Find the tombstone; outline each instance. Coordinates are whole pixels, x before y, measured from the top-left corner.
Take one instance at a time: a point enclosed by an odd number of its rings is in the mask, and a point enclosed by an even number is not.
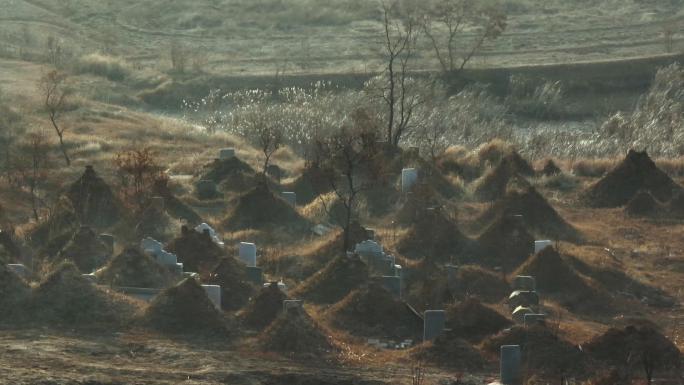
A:
[[[89,274],[82,274],[81,276],[90,282],[94,284],[96,284],[98,280],[97,276],[95,274],[91,273]]]
[[[178,275],[182,275],[184,270],[184,266],[183,263],[176,263],[175,265],[171,266],[172,268],[172,272]]]
[[[235,149],[233,148],[224,148],[219,150],[219,159],[222,160],[226,160],[231,159],[235,157]]]
[[[527,307],[519,306],[512,312],[512,316],[515,321],[520,324],[524,324],[525,315],[531,314],[535,314],[535,313],[531,308]]]
[[[257,261],[257,252],[256,245],[253,243],[241,242],[239,245],[239,258],[249,267],[256,267]]]
[[[149,238],[144,238],[141,242],[141,247],[144,251],[155,255],[163,250],[163,244],[160,242],[148,237]]]
[[[219,194],[216,183],[211,180],[200,180],[196,185],[197,195],[199,199],[213,199],[219,196]]]
[[[384,276],[380,277],[380,281],[381,285],[396,297],[401,298],[402,296],[402,278],[399,276],[393,275],[395,276]]]
[[[395,264],[394,267],[394,273],[395,277],[402,278],[403,278],[403,267],[400,265]]]
[[[263,283],[263,272],[262,268],[258,267],[251,267],[247,266],[246,269],[247,280],[257,285],[262,285]]]
[[[457,283],[457,279],[459,268],[459,266],[449,264],[445,266],[445,267],[447,271],[448,285],[449,290],[455,290]]]
[[[331,228],[322,224],[319,224],[312,227],[311,231],[315,234],[319,236],[323,236],[327,234],[331,231]]]
[[[384,251],[383,246],[376,242],[371,240],[367,240],[359,243],[355,246],[355,252],[360,255],[365,257],[370,256],[375,256],[382,255]]]
[[[500,376],[502,384],[507,385],[519,385],[522,383],[521,366],[521,349],[519,345],[502,345],[500,352]]]
[[[544,314],[525,314],[524,317],[524,326],[528,327],[529,326],[540,325],[544,325],[546,321],[546,315]]]
[[[536,254],[543,250],[547,247],[552,246],[553,244],[551,240],[538,240],[536,241],[535,242],[535,254]]]
[[[433,340],[443,333],[446,323],[446,312],[443,310],[426,310],[424,314],[424,332],[423,341],[429,341]]]
[[[162,250],[156,254],[156,258],[159,263],[165,266],[169,266],[174,267],[178,264],[177,257],[176,255],[163,250]]]
[[[206,293],[208,297],[212,302],[217,309],[221,311],[221,286],[217,285],[202,285],[202,286]]]
[[[115,238],[113,235],[109,234],[99,234],[99,239],[107,246],[109,250],[113,250],[115,246]]]
[[[282,192],[281,194],[282,198],[286,201],[292,206],[296,206],[297,202],[297,197],[295,192]]]
[[[159,196],[155,196],[150,199],[150,202],[149,207],[154,210],[161,213],[165,210],[165,207],[164,198]]]
[[[535,307],[539,305],[539,298],[538,294],[534,291],[514,291],[509,297],[508,301],[510,308],[516,308],[520,306],[527,307]]]
[[[209,225],[205,223],[201,223],[201,224],[195,227],[194,230],[199,233],[203,233],[206,231],[208,231],[211,238],[213,242],[222,247],[225,246],[224,242],[219,238],[215,230]]]
[[[401,183],[401,189],[403,193],[409,192],[416,183],[418,179],[418,173],[417,169],[413,168],[407,168],[402,170]]]
[[[25,265],[21,264],[8,264],[7,267],[9,270],[13,272],[20,277],[26,280],[31,276],[31,273]]]
[[[268,282],[263,284],[263,287],[269,287],[273,285],[277,285],[278,289],[282,291],[283,293],[287,293],[287,286],[284,282],[280,281],[278,282]]]
[[[284,313],[288,313],[291,309],[295,309],[299,310],[303,309],[303,301],[301,300],[284,300],[283,303],[283,311]]]
[[[519,275],[514,278],[513,283],[513,289],[516,291],[536,291],[536,281],[534,277],[530,276],[523,276]]]

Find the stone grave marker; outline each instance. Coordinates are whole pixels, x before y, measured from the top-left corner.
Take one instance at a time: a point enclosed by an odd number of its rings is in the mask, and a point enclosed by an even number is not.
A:
[[[512,312],[512,316],[515,321],[520,324],[524,324],[524,320],[526,315],[531,314],[535,314],[535,313],[531,308],[527,307],[519,306]]]
[[[299,310],[303,309],[303,301],[301,300],[284,300],[283,303],[283,312],[288,313],[291,309],[295,309]]]
[[[445,266],[447,273],[448,283],[448,287],[451,291],[455,289],[457,284],[457,279],[459,268],[459,266],[450,264],[449,264]]]
[[[217,285],[202,285],[202,286],[206,293],[208,297],[212,302],[217,309],[221,311],[221,286]]]
[[[523,276],[519,275],[514,278],[513,283],[513,289],[516,291],[532,291],[536,290],[536,281],[534,277],[530,276]]]
[[[297,205],[297,196],[295,192],[282,192],[281,194],[282,198],[290,204],[290,205],[295,206]]]
[[[433,340],[443,333],[446,323],[446,312],[443,310],[426,310],[424,314],[424,332],[423,341],[429,341]]]
[[[546,315],[544,314],[525,314],[524,317],[524,326],[532,326],[541,324],[545,324],[546,319]]]
[[[219,150],[219,159],[222,160],[226,160],[231,159],[235,157],[235,149],[233,148],[224,148]]]
[[[263,272],[262,268],[254,266],[252,267],[247,266],[246,269],[247,280],[253,283],[258,285],[262,285],[263,283]]]
[[[162,243],[151,238],[147,237],[148,238],[144,238],[141,242],[141,247],[144,251],[155,255],[161,251],[163,250],[163,245]]]
[[[535,242],[535,254],[536,254],[543,250],[547,247],[552,246],[553,244],[551,240],[538,240],[536,241]]]
[[[513,292],[509,297],[508,301],[510,308],[516,308],[520,306],[527,307],[535,307],[539,305],[539,298],[538,294],[534,291],[522,291],[518,290]]]
[[[239,245],[239,258],[249,267],[256,267],[257,263],[257,251],[255,243],[241,242]]]
[[[213,242],[222,247],[225,246],[224,242],[219,238],[216,232],[211,226],[206,223],[201,223],[201,224],[195,227],[194,230],[199,233],[204,233],[202,232],[208,231],[211,238]]]
[[[500,349],[500,376],[502,384],[507,385],[519,385],[522,383],[521,362],[521,349],[519,345],[503,345]]]
[[[418,181],[418,173],[417,169],[413,168],[406,168],[402,170],[401,181],[401,189],[403,193],[409,192],[412,188]]]
[[[394,275],[392,276],[384,276],[380,277],[380,284],[396,297],[401,298],[402,296],[402,278],[398,276]]]
[[[26,280],[31,276],[31,273],[25,265],[21,264],[7,264],[7,268],[11,271],[13,272],[20,277]]]

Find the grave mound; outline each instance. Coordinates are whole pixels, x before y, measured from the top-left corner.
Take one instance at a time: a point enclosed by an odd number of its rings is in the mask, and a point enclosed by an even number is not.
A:
[[[498,218],[506,216],[522,215],[526,226],[534,235],[573,242],[580,242],[583,238],[581,233],[563,219],[558,213],[536,189],[532,187],[521,189],[509,189],[505,196],[495,202],[493,206],[483,213],[477,222],[486,224],[491,223]]]
[[[0,229],[0,247],[2,247],[7,255],[8,259],[8,263],[12,263],[19,260],[22,254],[21,250],[15,241],[13,233]]]
[[[532,176],[536,173],[529,163],[522,158],[517,152],[511,152],[502,159],[498,165],[489,171],[477,181],[475,183],[475,193],[480,199],[487,200],[495,200],[504,196],[510,184],[517,185],[524,187],[529,186],[529,182],[524,178],[527,176]]]
[[[195,335],[216,335],[225,336],[229,334],[227,324],[221,313],[217,310],[198,281],[192,278],[187,278],[178,284],[165,290],[155,297],[149,306],[142,315],[142,322],[147,326],[165,333]]]
[[[61,264],[51,273],[32,291],[29,302],[30,313],[32,320],[40,324],[61,326],[71,328],[76,327],[90,329],[105,329],[109,330],[113,327],[121,327],[130,321],[138,306],[132,301],[121,295],[98,288],[85,278],[74,264],[66,262]]]
[[[136,246],[130,246],[125,248],[123,252],[112,258],[104,268],[96,272],[99,281],[103,284],[122,287],[153,288],[164,288],[174,283],[176,277],[166,268],[160,264],[152,257],[146,254]]]
[[[72,205],[81,223],[100,228],[105,228],[113,225],[121,218],[121,205],[116,196],[110,187],[102,178],[97,175],[92,166],[86,166],[85,171],[81,177],[70,186],[66,194]]]
[[[370,216],[384,216],[394,211],[396,207],[396,203],[401,195],[395,186],[387,181],[378,180],[368,189],[361,192],[359,196],[359,201],[366,209]]]
[[[143,210],[138,217],[138,221],[135,227],[135,232],[136,238],[141,239],[148,237],[164,242],[172,239],[177,228],[178,224],[171,216],[167,214],[165,210],[150,205]]]
[[[201,233],[182,225],[180,236],[174,239],[167,245],[166,250],[177,255],[179,262],[184,263],[184,270],[193,272],[208,271],[214,268],[219,261],[225,254],[224,250],[212,240],[211,235],[205,232]]]
[[[272,323],[282,311],[283,307],[283,301],[289,297],[279,289],[277,284],[272,283],[262,288],[261,288],[258,294],[252,299],[244,310],[240,313],[240,317],[247,326],[256,330],[262,330]]]
[[[544,164],[544,165],[541,171],[541,175],[549,177],[552,176],[558,175],[562,173],[562,171],[552,159],[548,159]]]
[[[665,205],[657,201],[650,192],[642,190],[634,195],[629,201],[625,207],[625,211],[628,215],[636,217],[655,217],[665,213]]]
[[[274,194],[269,188],[266,183],[259,183],[257,186],[237,198],[233,203],[232,208],[226,217],[223,222],[226,229],[231,231],[235,231],[249,229],[254,229],[258,230],[273,226],[284,228],[291,232],[308,232],[310,228],[310,223],[297,212],[291,205],[278,195]]]
[[[191,226],[197,225],[203,222],[201,217],[189,206],[175,196],[168,185],[168,180],[164,179],[159,179],[153,186],[153,193],[157,196],[164,198],[164,206],[167,214],[177,220],[181,220],[186,222]]]
[[[682,354],[676,345],[655,328],[647,326],[635,326],[631,325],[623,328],[611,328],[603,334],[595,337],[583,345],[585,351],[597,361],[616,366],[620,366],[630,361],[629,356],[635,353],[653,359],[654,363],[658,366],[657,370],[680,368],[682,363]],[[641,359],[631,360],[635,366],[641,366]]]
[[[684,193],[676,193],[673,197],[665,206],[669,215],[674,218],[679,219],[684,219]]]
[[[284,187],[285,190],[295,192],[297,195],[297,201],[301,204],[306,205],[314,201],[319,196],[327,193],[331,191],[331,187],[322,170],[314,167],[309,167],[303,170],[302,175],[293,182]]]
[[[520,345],[522,352],[522,362],[525,367],[543,376],[571,375],[581,377],[585,376],[589,366],[589,359],[580,349],[560,337],[551,329],[542,325],[527,327],[515,326],[485,340],[482,344],[482,349],[493,356],[498,356],[502,345]]]
[[[39,254],[50,256],[55,256],[70,240],[75,232],[79,230],[80,222],[71,203],[66,197],[61,197],[58,201],[51,215],[43,222],[37,225],[30,235],[30,244],[41,251]]]
[[[90,273],[103,265],[106,261],[110,254],[109,248],[102,242],[97,234],[89,227],[82,226],[76,233],[74,233],[71,239],[61,251],[57,255],[57,260],[69,260],[74,262],[81,272],[86,273]]]
[[[475,265],[466,265],[459,268],[456,274],[455,282],[451,286],[451,292],[457,299],[466,299],[469,297],[475,297],[486,303],[497,303],[508,296],[511,292],[511,288],[500,274]]]
[[[248,164],[236,157],[228,159],[216,159],[205,167],[206,170],[199,180],[210,180],[221,185],[222,189],[230,191],[242,192],[254,187],[256,180],[256,173]]]
[[[239,261],[235,258],[230,256],[226,256],[221,259],[213,270],[209,277],[206,279],[207,283],[221,286],[222,293],[221,297],[223,309],[228,311],[237,310],[245,306],[255,291],[255,287],[248,280],[244,264]]]
[[[417,340],[421,336],[423,323],[419,316],[411,310],[407,304],[394,296],[381,285],[374,283],[353,291],[343,299],[328,310],[325,317],[334,327],[345,330],[356,336],[372,338],[392,339],[401,341],[407,339]]]
[[[475,344],[483,339],[511,326],[512,322],[497,311],[483,304],[478,300],[473,298],[469,298],[447,308],[447,314],[446,326],[455,337],[464,339]]]
[[[492,260],[492,266],[502,266],[509,270],[518,266],[534,253],[534,238],[527,230],[524,217],[516,216],[500,216],[492,222],[477,239],[487,258]]]
[[[290,309],[286,312],[282,312],[282,303],[280,313],[274,321],[263,331],[259,338],[262,349],[271,352],[276,352],[293,357],[318,360],[327,356],[335,350],[333,342],[326,331],[319,325],[302,309]]]
[[[447,331],[432,341],[423,343],[412,349],[410,354],[413,358],[443,367],[462,370],[483,370],[488,364],[486,360],[480,352],[468,342],[460,338],[456,334]]]
[[[291,295],[295,298],[299,298],[317,304],[331,304],[337,302],[346,296],[352,291],[368,281],[368,266],[362,261],[358,255],[339,255],[331,261],[322,269],[304,281],[292,291]]]
[[[422,211],[407,232],[405,236],[400,239],[397,246],[397,251],[408,258],[417,259],[428,257],[443,262],[462,256],[468,258],[474,258],[480,255],[476,242],[472,241],[461,232],[456,222],[452,220],[439,207]]]
[[[405,266],[403,272],[404,282],[403,293],[407,301],[415,305],[418,311],[422,311],[432,309],[441,309],[454,300],[449,290],[447,273],[431,258],[426,257],[419,261]]]
[[[594,207],[618,207],[627,204],[632,197],[640,190],[649,191],[658,201],[669,201],[677,193],[682,192],[682,187],[673,181],[666,173],[659,169],[646,152],[638,152],[631,149],[625,159],[601,179],[591,186],[584,194],[585,202]]]
[[[432,186],[426,183],[419,183],[413,187],[410,194],[407,194],[406,198],[397,212],[395,218],[397,223],[404,225],[409,225],[413,223],[428,209],[441,206],[443,202],[438,193]]]
[[[20,314],[22,309],[21,305],[27,298],[30,292],[29,285],[20,277],[12,271],[4,264],[0,264],[0,323],[11,322],[17,321],[16,317]]]

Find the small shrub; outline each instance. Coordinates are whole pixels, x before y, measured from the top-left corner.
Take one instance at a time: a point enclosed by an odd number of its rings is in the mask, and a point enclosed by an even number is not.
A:
[[[81,57],[76,64],[76,71],[82,74],[87,73],[106,78],[112,81],[123,81],[130,75],[130,69],[126,62],[119,58],[94,53]]]

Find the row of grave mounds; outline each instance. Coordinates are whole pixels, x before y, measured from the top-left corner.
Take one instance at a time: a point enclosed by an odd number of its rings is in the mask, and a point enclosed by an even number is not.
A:
[[[166,211],[164,207],[160,207],[156,204],[148,204],[137,216],[134,230],[136,239],[152,238],[166,243],[174,237],[179,225],[178,221],[174,220]]]
[[[295,288],[291,293],[292,296],[317,304],[332,304],[341,300],[351,292],[366,283],[369,277],[369,267],[358,255],[341,253],[316,273],[305,280]]]
[[[246,191],[255,186],[257,182],[257,172],[249,165],[234,155],[233,157],[225,159],[216,159],[205,167],[205,169],[200,178],[202,180],[209,180],[221,186],[225,191],[242,192]]]
[[[205,291],[195,278],[187,278],[176,285],[165,290],[155,297],[140,317],[140,322],[146,326],[164,333],[208,336],[225,338],[230,336],[231,332],[230,323],[208,298]]]
[[[157,179],[153,185],[152,191],[154,196],[158,196],[163,198],[165,211],[169,215],[174,219],[183,221],[191,226],[199,225],[203,220],[197,212],[177,197],[169,186],[168,179]]]
[[[520,215],[500,215],[481,233],[477,239],[482,248],[486,259],[489,265],[494,266],[500,266],[507,270],[517,267],[525,261],[528,257],[534,253],[534,246],[535,238],[528,232],[524,217]]]
[[[65,195],[70,201],[81,223],[99,228],[106,228],[111,226],[117,222],[122,216],[122,205],[110,187],[95,171],[92,166],[86,166],[85,171],[79,179],[70,185]]]
[[[255,296],[251,299],[247,305],[238,315],[239,319],[249,328],[260,331],[264,329],[275,320],[283,309],[283,302],[289,297],[278,287],[277,283],[271,283],[262,287]]]
[[[303,308],[295,307],[283,311],[281,302],[280,312],[258,337],[260,346],[264,351],[279,353],[290,358],[320,361],[326,361],[332,359],[338,349],[334,340],[326,329],[315,321]]]
[[[587,189],[583,197],[584,201],[593,207],[617,207],[626,205],[640,190],[647,191],[659,201],[665,202],[684,191],[681,186],[674,182],[666,173],[659,169],[647,153],[630,150],[625,159],[602,178]]]
[[[530,326],[513,326],[485,339],[481,345],[484,352],[493,357],[498,357],[502,345],[520,345],[522,353],[522,361],[528,371],[541,377],[558,378],[564,375],[579,378],[585,378],[594,366],[591,358],[576,346],[559,335],[558,331],[554,329],[552,325],[534,325]]]
[[[470,297],[446,307],[446,328],[450,330],[453,336],[474,343],[479,343],[485,338],[512,326],[513,322],[493,308],[486,305],[476,298]]]
[[[110,286],[144,288],[165,288],[175,283],[178,279],[177,275],[173,273],[166,267],[162,265],[153,257],[143,252],[138,246],[128,246],[120,253],[114,257],[102,268],[95,273],[97,278],[100,283]]]
[[[684,219],[684,191],[678,192],[668,202],[660,202],[650,191],[644,190],[640,190],[631,198],[624,208],[625,212],[628,216],[646,218],[656,220],[680,220]]]
[[[490,170],[478,180],[475,183],[474,194],[481,199],[490,201],[498,199],[505,195],[507,189],[510,184],[517,184],[521,186],[529,186],[529,182],[525,178],[535,176],[535,171],[532,166],[515,151],[511,151],[502,158],[498,165]]]
[[[112,251],[100,238],[91,227],[81,226],[72,236],[66,244],[56,255],[52,260],[57,262],[67,260],[73,262],[82,273],[90,273],[104,265],[111,255]]]
[[[224,310],[229,311],[233,311],[243,308],[256,291],[255,285],[248,280],[245,264],[231,256],[223,256],[209,274],[203,274],[203,281],[207,283],[221,286],[221,305]]]
[[[496,201],[476,219],[474,224],[483,227],[490,225],[500,218],[522,215],[522,220],[530,233],[537,236],[577,243],[583,241],[584,237],[579,231],[561,217],[555,209],[535,188],[530,186],[522,189],[510,188],[502,198]]]
[[[210,271],[222,258],[225,254],[224,249],[215,243],[208,232],[199,232],[182,225],[180,234],[166,245],[166,250],[176,255],[178,259],[184,266],[184,270],[197,272],[206,271]]]
[[[372,282],[353,291],[326,311],[324,317],[333,327],[344,330],[357,337],[389,339],[390,340],[405,340],[410,339],[416,341],[422,338],[423,320],[410,308],[407,303],[397,298],[384,287],[378,283]]]
[[[232,202],[230,210],[222,222],[223,227],[229,231],[236,231],[249,229],[262,230],[280,230],[296,234],[306,234],[310,232],[311,224],[308,220],[301,216],[294,207],[280,196],[275,194],[266,183],[259,183],[254,188],[239,196]]]

